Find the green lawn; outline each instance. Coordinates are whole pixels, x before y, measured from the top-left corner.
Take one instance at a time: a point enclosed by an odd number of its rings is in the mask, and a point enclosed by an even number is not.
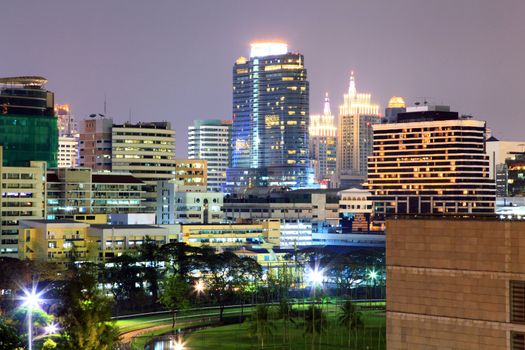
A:
[[[305,335],[303,322],[297,319],[295,325],[288,324],[287,334],[285,338],[285,328],[282,320],[274,321],[275,329],[272,334],[265,339],[264,349],[287,350],[307,350],[363,349],[376,350],[385,349],[385,317],[383,312],[371,311],[365,311],[364,315],[365,327],[349,337],[349,333],[337,323],[336,313],[328,314],[328,328],[320,337],[316,336],[312,346],[312,335]],[[187,349],[215,349],[236,350],[263,349],[259,340],[254,336],[250,335],[249,325],[246,323],[205,329],[190,334],[186,340]]]

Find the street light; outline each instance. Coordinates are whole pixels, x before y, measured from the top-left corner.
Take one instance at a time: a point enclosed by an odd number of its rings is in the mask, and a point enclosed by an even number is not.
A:
[[[178,339],[176,340],[172,339],[170,342],[170,349],[179,350],[185,350],[185,344],[180,340],[182,339]]]
[[[319,270],[316,266],[316,268],[312,270],[312,268],[308,273],[308,279],[312,284],[314,288],[318,285],[320,285],[323,283],[324,277],[323,270]]]
[[[58,330],[58,325],[55,323],[51,323],[45,327],[45,333],[48,334],[56,334]]]
[[[36,293],[36,288],[34,285],[31,290],[24,290],[24,295],[22,298],[23,302],[22,306],[26,306],[28,309],[28,350],[32,350],[32,312],[33,308],[39,308],[39,304],[42,302],[41,296],[43,292]]]
[[[198,294],[202,294],[204,292],[205,288],[205,286],[201,279],[199,281],[194,284],[194,289],[197,293]]]

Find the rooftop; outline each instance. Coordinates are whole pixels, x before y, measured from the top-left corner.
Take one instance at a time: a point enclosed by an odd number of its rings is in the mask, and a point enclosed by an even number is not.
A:
[[[42,86],[47,83],[47,79],[43,77],[39,76],[20,76],[18,77],[8,77],[0,78],[0,84],[16,85],[31,86],[38,86],[38,87]]]

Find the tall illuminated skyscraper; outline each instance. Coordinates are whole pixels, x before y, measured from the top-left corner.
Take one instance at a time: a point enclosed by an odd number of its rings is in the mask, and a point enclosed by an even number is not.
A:
[[[239,57],[233,68],[233,113],[232,136],[232,166],[227,173],[227,191],[236,191],[255,186],[285,186],[295,188],[305,187],[311,179],[309,167],[308,128],[309,108],[309,85],[303,55],[299,53],[290,53],[286,43],[265,42],[251,44],[250,58]]]
[[[338,143],[337,152],[337,174],[339,182],[339,186],[345,187],[353,183],[363,183],[367,174],[367,157],[372,154],[372,142],[373,134],[372,125],[381,122],[378,105],[371,102],[371,94],[367,93],[358,93],[356,87],[354,75],[352,71],[351,75],[348,93],[344,95],[344,101],[339,110],[338,132],[337,139]]]
[[[310,115],[310,121],[309,132],[310,154],[312,165],[315,171],[315,178],[316,182],[322,184],[327,184],[334,174],[336,169],[336,138],[337,130],[334,117],[331,112],[328,93],[325,94],[323,115]]]

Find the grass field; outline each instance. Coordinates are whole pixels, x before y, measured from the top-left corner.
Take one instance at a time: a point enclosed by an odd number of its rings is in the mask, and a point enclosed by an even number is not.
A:
[[[285,333],[285,326],[282,320],[273,320],[274,330],[264,341],[263,348],[259,339],[251,334],[248,323],[208,328],[191,333],[185,340],[185,349],[192,350],[208,349],[243,350],[253,349],[296,350],[315,350],[358,349],[380,350],[385,349],[385,317],[382,311],[366,311],[363,313],[364,319],[364,328],[356,332],[350,333],[337,323],[337,313],[327,313],[328,325],[326,331],[320,336],[316,335],[313,340],[311,335],[305,334],[303,321],[296,319],[294,324],[288,323]]]

